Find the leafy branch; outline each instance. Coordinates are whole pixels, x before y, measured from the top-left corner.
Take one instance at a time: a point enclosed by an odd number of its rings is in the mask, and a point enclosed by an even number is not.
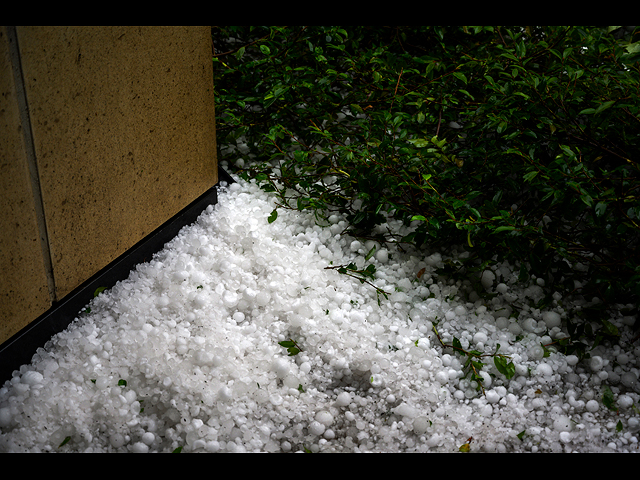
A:
[[[358,269],[354,263],[350,263],[347,265],[340,265],[334,266],[332,265],[325,267],[325,269],[336,270],[340,273],[358,279],[361,283],[365,283],[371,286],[376,290],[378,297],[378,303],[380,294],[381,295],[388,299],[388,295],[384,290],[370,282],[368,279],[373,279],[376,271],[375,265],[369,264],[365,269]]]
[[[288,356],[294,356],[301,352],[302,348],[292,339],[288,339],[290,340],[278,342],[282,347],[287,348],[288,354]]]
[[[435,325],[432,326],[433,330],[442,347],[452,349],[458,354],[467,358],[463,366],[464,377],[470,376],[471,380],[478,384],[477,388],[482,390],[483,394],[485,393],[483,384],[484,379],[479,373],[486,364],[479,360],[485,357],[493,357],[495,366],[499,372],[503,374],[507,379],[511,379],[515,373],[515,365],[509,360],[509,356],[498,353],[501,344],[497,344],[495,353],[488,354],[475,350],[465,350],[462,346],[458,338],[453,337],[452,344],[445,344],[441,338],[437,330]]]

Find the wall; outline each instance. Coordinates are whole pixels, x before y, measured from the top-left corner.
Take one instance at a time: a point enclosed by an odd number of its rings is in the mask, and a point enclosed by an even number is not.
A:
[[[0,189],[0,272],[0,344],[11,337],[204,193],[217,183],[214,107],[210,27],[19,27],[0,28]]]

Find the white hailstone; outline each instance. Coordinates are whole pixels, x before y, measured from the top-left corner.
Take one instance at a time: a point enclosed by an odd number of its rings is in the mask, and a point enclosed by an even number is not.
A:
[[[511,322],[510,324],[509,322],[508,330],[511,334],[516,336],[522,333],[522,329],[519,324],[515,322]]]
[[[474,343],[476,344],[480,344],[480,343],[484,345],[487,342],[488,338],[487,334],[483,332],[478,332],[474,334],[473,339]]]
[[[491,288],[496,277],[494,272],[490,270],[484,270],[481,275],[481,283],[484,288],[487,289]]]
[[[618,364],[622,365],[626,365],[630,361],[629,356],[625,353],[621,353],[617,355],[616,360]]]
[[[233,394],[231,390],[227,385],[221,387],[218,391],[218,399],[224,402],[226,402],[232,399],[233,398]]]
[[[280,378],[285,378],[290,372],[290,365],[288,361],[284,358],[280,357],[275,359],[272,363],[272,369],[276,374]]]
[[[109,384],[109,378],[105,376],[99,376],[96,380],[95,384],[98,389],[102,390],[107,388]]]
[[[290,374],[289,374],[284,377],[283,382],[283,383],[286,387],[295,389],[298,388],[301,383],[298,377],[294,375]]]
[[[493,413],[493,409],[492,405],[488,404],[483,406],[480,408],[480,414],[484,417],[490,417]]]
[[[446,384],[449,381],[449,377],[448,372],[443,371],[439,371],[436,375],[435,377],[436,381],[442,385]]]
[[[508,286],[504,283],[499,283],[496,287],[496,291],[499,293],[503,294],[507,292],[508,290]]]
[[[488,372],[484,371],[480,371],[479,374],[483,379],[483,383],[482,383],[484,388],[488,388],[491,387],[492,383],[492,378],[490,374]]]
[[[501,316],[496,318],[495,323],[497,329],[503,330],[507,329],[509,325],[509,319],[505,317]]]
[[[110,436],[109,439],[110,444],[113,448],[117,448],[121,447],[126,443],[124,435],[123,435],[119,433],[115,433]]]
[[[559,437],[561,442],[565,443],[569,443],[571,441],[572,437],[571,433],[567,431],[564,431],[560,433]]]
[[[326,428],[325,425],[316,420],[313,420],[309,425],[309,430],[312,434],[317,435],[322,435],[325,431]]]
[[[141,441],[145,444],[149,446],[151,446],[155,439],[155,437],[154,433],[150,432],[146,432],[141,436]]]
[[[529,349],[529,357],[534,360],[541,360],[544,356],[544,348],[540,345],[535,345]]]
[[[545,377],[549,377],[553,374],[553,370],[552,366],[547,363],[539,363],[536,368],[536,372],[537,374]]]
[[[493,404],[499,402],[501,397],[500,396],[497,391],[493,390],[489,390],[485,392],[485,397],[488,403]]]
[[[430,437],[426,442],[429,447],[435,447],[439,445],[442,439],[441,435],[437,433],[436,433]]]
[[[395,414],[405,417],[414,418],[417,414],[417,410],[413,407],[405,403],[403,403],[397,407],[393,410]]]
[[[43,379],[44,378],[42,374],[36,371],[28,371],[23,374],[21,381],[23,384],[32,385],[30,386],[35,385],[41,383]]]
[[[636,374],[633,372],[625,372],[625,373],[621,375],[621,380],[620,380],[623,385],[627,387],[633,387],[636,383],[638,379]]]
[[[617,401],[617,405],[621,408],[627,408],[631,407],[634,403],[634,400],[629,395],[623,394],[618,397]]]
[[[339,406],[346,406],[350,404],[352,400],[351,395],[349,392],[342,392],[337,396],[336,405]]]
[[[590,368],[594,371],[601,371],[604,366],[604,360],[602,357],[598,356],[592,356],[590,362]]]
[[[418,416],[420,417],[416,417],[413,421],[413,431],[417,434],[421,434],[425,433],[428,429],[430,425],[429,419],[427,417],[423,416]]]
[[[376,259],[381,263],[387,263],[389,258],[388,255],[388,251],[385,249],[379,249],[375,254]]]
[[[537,327],[537,323],[535,319],[531,318],[527,318],[522,321],[522,327],[525,331],[529,332],[533,332],[535,331]]]
[[[8,407],[3,407],[1,408],[0,409],[0,427],[6,427],[10,425],[11,424],[12,418],[11,409]]]
[[[542,313],[542,318],[546,325],[548,329],[561,326],[561,319],[560,315],[556,312],[552,311]]]
[[[263,307],[269,304],[270,298],[271,298],[269,293],[264,291],[261,291],[257,293],[256,297],[256,301],[258,305]]]
[[[331,429],[326,429],[323,435],[324,438],[328,440],[331,440],[335,438],[335,432]]]
[[[554,429],[559,432],[570,432],[573,428],[572,422],[569,417],[562,415],[554,419],[553,425]]]
[[[574,366],[578,363],[579,359],[576,355],[569,355],[565,357],[566,364],[570,366]]]
[[[321,410],[316,414],[315,419],[317,421],[324,425],[325,427],[329,427],[333,423],[334,419],[332,414],[329,412],[325,410]]]
[[[591,399],[593,400],[589,400],[586,404],[586,408],[589,412],[593,413],[599,410],[599,402],[595,400]]]
[[[148,453],[149,449],[148,445],[142,442],[135,442],[131,447],[131,451],[134,453]]]

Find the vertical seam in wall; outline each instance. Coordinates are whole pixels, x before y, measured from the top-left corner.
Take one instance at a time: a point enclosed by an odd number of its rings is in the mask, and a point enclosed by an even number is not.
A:
[[[30,178],[42,253],[47,280],[50,299],[53,304],[56,300],[55,285],[51,254],[43,203],[40,180],[30,119],[29,108],[21,62],[16,26],[6,26],[11,60],[23,134],[25,148]]]

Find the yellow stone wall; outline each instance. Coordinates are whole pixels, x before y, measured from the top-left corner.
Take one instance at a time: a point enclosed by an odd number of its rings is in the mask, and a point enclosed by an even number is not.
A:
[[[177,213],[217,183],[217,172],[210,27],[147,26],[91,27],[18,27],[0,27],[0,184],[2,196],[0,200],[0,343],[6,340]]]

